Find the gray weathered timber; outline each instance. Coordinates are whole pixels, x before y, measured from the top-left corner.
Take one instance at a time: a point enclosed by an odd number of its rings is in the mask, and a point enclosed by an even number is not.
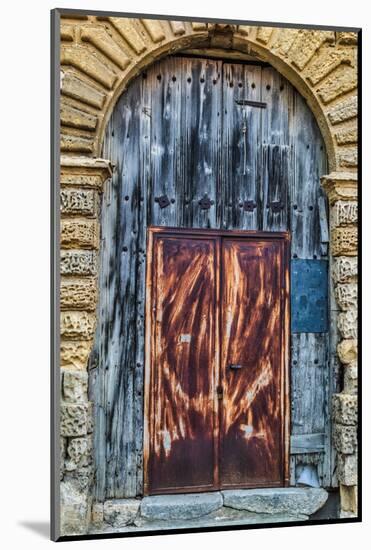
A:
[[[103,194],[100,266],[100,297],[95,345],[90,362],[90,395],[95,404],[95,497],[99,500],[137,496],[143,493],[143,392],[146,231],[150,225],[275,231],[289,229],[292,236],[292,257],[307,259],[327,259],[326,233],[327,205],[318,180],[327,168],[326,153],[321,135],[314,118],[306,104],[293,87],[271,67],[223,62],[218,60],[169,57],[155,64],[145,73],[136,78],[118,101],[106,130],[103,156],[110,159],[117,167]],[[313,446],[291,456],[291,483],[296,483],[295,465],[316,463],[323,487],[332,484],[333,456],[331,448],[329,402],[336,385],[335,364],[332,350],[330,367],[329,334],[296,334],[291,340],[292,414],[292,436],[315,436],[325,434],[323,450]],[[241,100],[266,102],[266,109],[243,104]],[[210,208],[202,209],[199,202],[205,196],[211,201]],[[166,196],[170,204],[162,208],[158,199]]]
[[[223,70],[223,94],[222,173],[220,192],[220,205],[222,220],[222,228],[259,229],[258,215],[261,210],[261,203],[259,179],[259,173],[261,161],[261,148],[256,146],[261,138],[261,118],[262,114],[259,108],[238,104],[237,101],[244,100],[260,101],[261,85],[261,67],[237,64],[225,64]],[[245,201],[249,201],[249,211],[244,207]],[[229,185],[224,184],[229,181]]]

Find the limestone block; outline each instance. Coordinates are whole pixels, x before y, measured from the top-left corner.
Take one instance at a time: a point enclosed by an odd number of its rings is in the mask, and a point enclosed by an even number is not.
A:
[[[357,143],[358,139],[358,133],[357,128],[355,123],[351,128],[346,128],[336,132],[335,136],[337,144],[340,145],[354,144]]]
[[[337,32],[336,34],[338,43],[340,44],[349,45],[357,45],[357,33],[351,32]]]
[[[357,73],[356,68],[345,65],[340,65],[321,83],[318,89],[319,96],[325,105],[346,93],[354,90],[357,86]]]
[[[61,236],[60,234],[62,248],[82,248],[99,249],[99,226],[97,220],[83,219],[62,219],[61,222]]]
[[[346,311],[350,309],[356,309],[358,304],[357,303],[357,295],[358,297],[357,288],[357,283],[346,283],[344,284],[340,284],[336,286],[335,291],[335,296],[338,304],[343,311]]]
[[[85,216],[96,216],[98,209],[98,196],[96,191],[89,189],[83,189],[79,190],[71,189],[62,189],[60,193],[60,209],[62,214],[71,215],[75,214]]]
[[[311,61],[305,70],[305,74],[311,85],[313,86],[317,84],[337,67],[342,64],[354,64],[355,60],[355,50],[352,48],[332,48],[326,47],[319,50],[315,57]]]
[[[348,486],[357,485],[357,480],[358,458],[357,453],[350,455],[343,455],[339,454],[337,458],[337,477],[339,482],[344,485]]]
[[[294,42],[300,31],[296,29],[280,29],[280,31],[277,35],[272,45],[272,50],[283,56],[287,55],[288,52],[292,46]]]
[[[87,27],[81,29],[81,37],[82,41],[89,42],[109,58],[114,63],[123,70],[130,64],[131,60],[117,43],[107,32],[103,27],[96,28],[92,27]]]
[[[336,201],[332,206],[330,212],[330,224],[332,228],[334,228],[342,225],[355,224],[357,223],[358,215],[358,203],[355,201]]]
[[[357,339],[357,310],[349,310],[345,312],[341,312],[338,316],[338,327],[342,338],[349,339]]]
[[[109,161],[99,158],[91,158],[86,156],[78,156],[62,155],[60,161],[61,167],[60,178],[60,182],[63,187],[71,186],[76,187],[97,189],[98,191],[102,190],[103,183],[112,176],[112,167]]]
[[[329,199],[331,205],[339,200],[348,201],[352,201],[356,200],[358,195],[357,174],[353,172],[346,172],[332,172],[329,174],[321,177],[321,184]]]
[[[75,45],[73,46],[62,46],[61,51],[61,64],[74,67],[80,70],[101,84],[107,89],[110,90],[113,86],[117,79],[117,75],[95,55],[93,54],[91,50],[86,47],[79,45]]]
[[[129,19],[120,17],[109,17],[110,22],[117,31],[122,37],[129,45],[137,55],[148,49],[140,33],[136,27],[133,21]]]
[[[238,33],[244,36],[249,36],[250,32],[251,32],[251,28],[247,25],[238,25],[237,30]],[[193,23],[192,26],[194,25]]]
[[[341,256],[333,259],[332,268],[332,276],[335,283],[355,282],[358,272],[358,261],[357,257],[351,257]]]
[[[82,370],[86,368],[91,350],[92,345],[92,341],[61,341],[60,348],[60,361],[61,367],[65,367],[71,369],[75,369]]]
[[[170,24],[173,34],[176,35],[176,36],[185,34],[186,30],[185,24],[181,21],[170,21]]]
[[[74,37],[74,29],[72,25],[61,24],[60,27],[60,34],[61,40],[69,41],[73,41]]]
[[[61,403],[61,411],[60,431],[62,436],[69,437],[73,437],[82,436],[86,435],[87,431],[87,415],[88,407],[87,403],[73,404],[67,403]]]
[[[60,305],[62,310],[78,310],[95,311],[97,302],[97,283],[96,278],[90,277],[88,278],[82,278],[78,279],[74,278],[62,278],[60,286]]]
[[[63,369],[63,397],[66,402],[74,403],[87,401],[88,377],[87,372],[75,371],[70,371]]]
[[[358,489],[356,485],[351,486],[347,486],[340,483],[340,496],[341,508],[342,512],[347,512],[357,514],[357,505]]]
[[[358,353],[358,343],[356,339],[351,339],[347,340],[344,340],[339,343],[337,347],[337,350],[340,361],[344,364],[348,364],[357,359]]]
[[[94,473],[93,467],[92,463],[87,466],[79,467],[65,472],[64,480],[69,481],[73,481],[73,482],[80,492],[87,492],[90,496],[91,485]]]
[[[357,148],[353,147],[354,148],[341,149],[341,151],[339,155],[338,154],[340,168],[341,167],[348,168],[353,168],[357,167],[358,163],[358,153]]]
[[[335,448],[339,453],[346,454],[352,454],[356,452],[357,448],[357,426],[347,426],[335,423],[333,426],[333,439]]]
[[[65,71],[61,91],[63,95],[77,99],[88,105],[101,109],[104,104],[106,96],[102,89],[100,90],[78,77],[72,71]]]
[[[269,41],[273,33],[274,29],[275,28],[269,27],[264,27],[258,27],[257,33],[256,36],[257,41],[261,42],[266,45]]]
[[[82,534],[86,534],[88,530],[89,512],[89,500],[88,495],[77,490],[76,486],[71,482],[66,480],[61,482],[60,487],[60,498],[61,510],[60,514],[61,534],[63,535]]]
[[[91,340],[94,336],[96,321],[95,313],[72,311],[67,312],[63,311],[61,313],[60,330],[61,336],[66,339],[87,340]]]
[[[225,506],[241,510],[247,510],[251,512],[272,514],[283,513],[294,515],[298,513],[309,515],[313,514],[324,505],[327,500],[328,496],[327,492],[323,489],[305,488],[284,488],[275,489],[228,490],[222,492]]]
[[[90,435],[86,437],[82,437],[74,438],[70,439],[68,445],[67,450],[66,471],[72,471],[78,468],[84,467],[88,466],[92,464],[92,436]]]
[[[344,393],[353,394],[357,394],[358,390],[358,370],[356,362],[345,366],[344,371]]]
[[[166,495],[145,497],[142,501],[140,512],[142,517],[153,520],[161,520],[190,519],[203,516],[223,507],[223,499],[219,492],[201,493],[174,495]]]
[[[96,528],[101,528],[103,524],[104,518],[104,508],[103,503],[97,502],[96,502],[92,504],[91,519],[92,525]]]
[[[63,127],[63,130],[60,135],[60,145],[61,151],[75,153],[75,152],[86,153],[93,153],[94,141],[92,138],[81,135],[75,135],[74,133],[70,133],[66,127]]]
[[[103,511],[104,521],[112,526],[116,528],[120,528],[125,526],[133,522],[138,512],[140,505],[140,500],[131,498],[129,499],[120,499],[108,500],[104,502]]]
[[[61,124],[72,127],[76,128],[80,128],[86,130],[95,130],[97,125],[97,116],[83,110],[74,106],[69,104],[67,100],[61,102],[60,108],[60,112]]]
[[[334,394],[332,399],[333,411],[333,416],[334,422],[340,424],[348,426],[357,426],[357,416],[358,408],[357,395],[352,395],[344,393]]]
[[[141,19],[141,21],[149,34],[153,42],[156,43],[161,41],[165,39],[165,37],[164,28],[162,22],[160,20],[146,19]]]
[[[93,251],[65,250],[61,250],[60,261],[60,270],[62,275],[75,275],[84,276],[97,274],[97,253]]]
[[[334,105],[332,105],[328,112],[328,117],[330,121],[334,125],[356,117],[358,112],[358,108],[357,95],[352,96],[339,102]]]
[[[344,255],[349,256],[356,256],[357,254],[358,236],[356,227],[345,228],[337,228],[332,231],[331,243],[332,253],[335,256],[340,256]]]
[[[288,53],[291,61],[298,69],[303,70],[304,68],[312,58],[321,45],[327,42],[334,42],[335,34],[329,31],[321,31],[301,30],[298,35],[294,44]]]

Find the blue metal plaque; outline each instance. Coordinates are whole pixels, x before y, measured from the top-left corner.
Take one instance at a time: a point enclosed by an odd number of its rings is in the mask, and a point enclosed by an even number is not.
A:
[[[291,331],[294,333],[319,333],[328,331],[328,260],[313,260],[293,259],[291,262]]]

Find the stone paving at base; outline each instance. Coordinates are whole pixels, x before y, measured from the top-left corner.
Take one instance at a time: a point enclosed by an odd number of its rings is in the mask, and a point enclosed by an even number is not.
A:
[[[328,493],[323,489],[289,488],[272,489],[239,490],[197,494],[152,496],[141,499],[121,499],[106,501],[102,507],[102,522],[92,525],[89,534],[104,533],[125,533],[145,531],[157,531],[179,529],[235,526],[305,521],[326,503]]]

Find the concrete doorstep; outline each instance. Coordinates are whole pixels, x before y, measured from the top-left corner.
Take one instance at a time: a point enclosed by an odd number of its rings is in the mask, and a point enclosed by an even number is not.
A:
[[[325,504],[329,495],[324,489],[304,488],[278,488],[274,489],[261,489],[229,490],[217,492],[151,496],[140,499],[120,499],[108,500],[103,504],[99,503],[93,504],[91,533],[104,532],[124,532],[146,530],[160,530],[199,527],[258,524],[282,522],[305,521]]]

